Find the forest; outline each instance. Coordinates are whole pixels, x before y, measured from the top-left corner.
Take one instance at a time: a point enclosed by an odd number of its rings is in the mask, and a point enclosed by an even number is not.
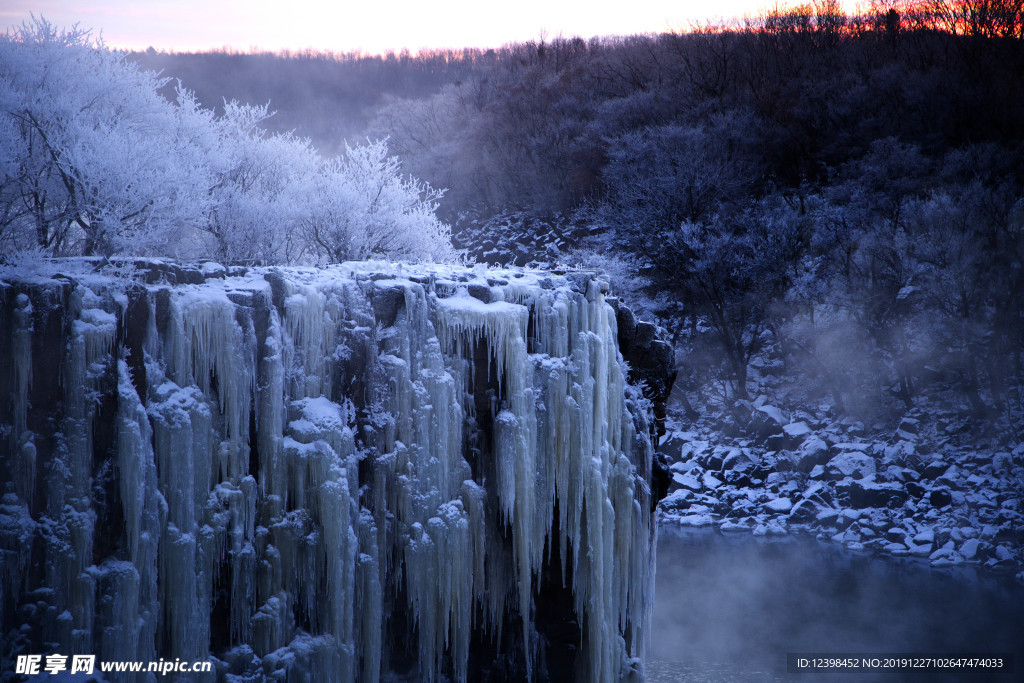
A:
[[[557,36],[491,50],[434,51],[416,55],[138,54],[133,59],[181,79],[209,107],[227,96],[267,104],[278,112],[267,124],[311,138],[320,149],[336,149],[340,133],[363,140],[385,140],[404,171],[446,191],[437,214],[452,226],[455,245],[480,261],[503,263],[584,263],[614,272],[620,292],[662,324],[687,357],[679,379],[684,402],[732,403],[752,395],[752,363],[829,401],[837,413],[869,420],[905,412],[931,389],[951,390],[983,424],[1021,410],[1024,342],[1024,23],[1021,1],[985,0],[875,3],[856,14],[846,14],[834,0],[775,9],[755,18],[655,35],[587,39]]]
[[[677,381],[683,403],[731,405],[782,374],[838,413],[868,420],[898,416],[935,388],[985,423],[1010,420],[1024,400],[1024,81],[1023,3],[1012,0],[878,2],[849,15],[833,0],[773,9],[758,17],[661,34],[587,39],[557,36],[487,50],[467,48],[393,54],[88,52],[108,74],[80,79],[70,70],[41,77],[6,57],[5,99],[31,92],[38,110],[52,111],[49,123],[5,103],[4,134],[12,139],[0,189],[0,235],[6,255],[31,247],[47,254],[174,252],[236,261],[324,263],[370,255],[453,258],[447,234],[463,257],[489,263],[589,265],[612,272],[618,293],[662,325],[686,358]],[[123,89],[138,100],[108,119],[90,100],[103,79],[126,78]],[[96,143],[98,133],[104,151],[94,180],[67,170]],[[147,149],[173,149],[176,158],[139,153],[133,128],[175,132],[145,136]],[[93,108],[79,139],[69,132],[73,106]],[[37,39],[39,54],[62,41],[82,50],[87,36]],[[188,225],[187,241],[159,227]],[[398,213],[406,223],[396,231],[387,222]],[[130,191],[107,199],[110,186]],[[48,138],[50,124],[67,139]]]

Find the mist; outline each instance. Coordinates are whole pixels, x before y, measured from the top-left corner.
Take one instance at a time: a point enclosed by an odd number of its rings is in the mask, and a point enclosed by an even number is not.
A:
[[[652,669],[668,676],[683,675],[682,680],[788,680],[786,655],[790,653],[1014,653],[1017,663],[1024,654],[1024,587],[970,570],[935,572],[919,560],[892,560],[847,551],[806,537],[753,542],[745,535],[723,535],[714,531],[662,527],[658,548]],[[899,676],[855,674],[857,680],[899,680]],[[802,680],[831,680],[823,675],[799,674]],[[832,680],[850,680],[851,673],[835,675]],[[948,676],[948,680],[963,680],[961,673]],[[928,673],[928,680],[944,680]]]

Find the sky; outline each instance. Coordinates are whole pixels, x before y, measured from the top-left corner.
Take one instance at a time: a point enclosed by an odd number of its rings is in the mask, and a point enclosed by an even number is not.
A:
[[[102,35],[107,45],[115,48],[193,51],[226,47],[237,49],[361,51],[375,54],[391,50],[454,47],[496,47],[508,42],[538,39],[544,31],[548,37],[622,35],[684,28],[694,20],[759,13],[769,3],[764,0],[508,0],[279,0],[275,2],[266,0],[3,0],[0,10],[0,25],[7,29],[21,24],[33,13],[61,27],[76,24]]]

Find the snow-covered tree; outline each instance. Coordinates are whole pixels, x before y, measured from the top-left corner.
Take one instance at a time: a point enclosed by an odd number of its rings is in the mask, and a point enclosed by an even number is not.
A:
[[[42,19],[36,19],[0,39],[0,129],[7,152],[0,184],[0,212],[5,248],[37,247],[51,254],[141,252],[178,240],[168,233],[180,225],[197,223],[202,215],[203,166],[193,146],[179,138],[178,111],[156,92],[166,83],[154,74],[141,71],[122,54],[109,50],[77,27],[62,31]]]
[[[399,160],[389,156],[386,142],[378,141],[362,146],[346,146],[344,155],[322,163],[308,183],[297,190],[308,208],[299,219],[304,245],[317,262],[334,262],[383,255],[396,258],[426,258],[434,260],[450,260],[456,256],[450,242],[450,228],[436,218],[435,211],[442,192],[414,179],[401,177]]]
[[[192,93],[178,86],[174,103],[159,94],[168,81],[138,68],[125,54],[112,51],[81,29],[60,30],[42,19],[35,19],[0,39],[0,259],[31,249],[47,255],[165,255],[183,258],[214,257],[229,262],[272,263],[293,261],[322,262],[378,256],[441,260],[454,259],[449,228],[434,215],[442,192],[401,174],[398,160],[388,158],[384,141],[346,148],[344,156],[324,161],[307,141],[290,134],[268,135],[259,125],[270,116],[267,107],[226,102],[222,116],[202,108]]]

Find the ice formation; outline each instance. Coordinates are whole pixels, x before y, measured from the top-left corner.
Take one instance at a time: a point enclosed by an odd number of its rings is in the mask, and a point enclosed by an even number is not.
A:
[[[361,263],[321,270],[205,268],[188,285],[175,265],[141,263],[134,276],[99,276],[70,262],[49,277],[0,277],[0,353],[11,360],[0,371],[0,494],[0,605],[5,653],[96,653],[101,660],[214,659],[220,676],[230,679],[378,680],[387,673],[427,680],[572,674],[579,680],[610,681],[642,672],[653,586],[650,407],[627,382],[606,282],[591,273],[553,273]]]

